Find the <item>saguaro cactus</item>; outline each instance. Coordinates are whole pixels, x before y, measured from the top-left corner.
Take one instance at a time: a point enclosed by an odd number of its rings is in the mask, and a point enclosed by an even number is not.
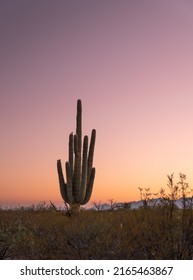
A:
[[[85,135],[83,141],[83,149],[82,146],[82,107],[81,100],[77,100],[77,105],[76,128],[76,134],[71,133],[69,136],[69,156],[68,160],[65,165],[66,173],[66,183],[63,174],[61,160],[57,160],[57,168],[61,195],[64,201],[69,204],[72,212],[79,211],[81,205],[86,204],[89,200],[91,196],[94,182],[95,174],[95,169],[96,168],[92,167],[93,163],[94,148],[95,144],[96,134],[96,130],[94,129],[92,130],[90,143],[88,152],[88,137],[89,136]]]

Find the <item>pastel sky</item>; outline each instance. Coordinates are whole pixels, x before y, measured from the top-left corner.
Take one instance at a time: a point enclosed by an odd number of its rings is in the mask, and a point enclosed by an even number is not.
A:
[[[176,182],[179,178],[179,172],[185,173],[190,186],[193,186],[193,11],[193,1],[186,0],[47,0],[0,0],[0,124],[1,134],[0,157],[0,205],[34,203],[50,200],[55,203],[61,203],[56,166],[57,159],[61,159],[64,165],[68,155],[68,134],[75,130],[76,102],[81,98],[83,107],[83,133],[89,135],[94,127],[97,133],[94,162],[96,169],[96,178],[91,201],[106,201],[111,198],[117,201],[131,201],[140,199],[138,187],[149,188],[156,192],[167,185],[167,174],[174,173]]]

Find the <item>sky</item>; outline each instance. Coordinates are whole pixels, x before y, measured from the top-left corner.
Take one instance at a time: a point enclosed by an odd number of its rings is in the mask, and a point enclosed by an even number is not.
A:
[[[75,131],[76,105],[77,99],[81,99],[83,108],[83,135],[89,135],[94,127],[97,133],[94,158],[96,173],[94,187],[90,203],[110,200],[126,202],[140,199],[139,188],[150,188],[152,192],[158,192],[162,186],[167,189],[167,175],[174,173],[174,180],[178,181],[180,172],[186,174],[190,187],[193,186],[193,77],[193,2],[189,0],[78,0],[0,0],[0,124],[1,134],[0,157],[0,205],[33,204],[43,201],[51,201],[57,204],[63,202],[60,195],[56,165],[57,159],[61,159],[64,166],[68,156],[68,135]]]

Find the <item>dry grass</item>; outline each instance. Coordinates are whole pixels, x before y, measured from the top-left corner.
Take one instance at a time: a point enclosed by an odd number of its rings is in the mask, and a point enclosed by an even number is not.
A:
[[[40,204],[27,209],[23,208],[12,210],[0,210],[0,259],[31,259],[35,260],[40,259],[50,260],[55,259],[73,260],[78,259],[86,260],[93,259],[133,259],[137,260],[141,259],[146,260],[193,260],[193,197],[187,198],[192,191],[186,181],[186,176],[180,173],[180,181],[174,185],[173,174],[168,177],[168,184],[169,194],[167,194],[163,188],[160,192],[159,197],[161,204],[157,205],[151,202],[155,195],[150,192],[150,189],[145,189],[145,193],[140,188],[141,198],[143,201],[143,207],[134,210],[128,208],[116,210],[112,207],[110,211],[101,211],[99,206],[97,211],[91,210],[85,210],[74,216],[69,216],[62,211],[57,211],[56,207],[51,203],[51,206]],[[182,199],[182,209],[176,208],[175,201],[181,197]],[[114,200],[110,200],[112,206]]]
[[[171,205],[160,205],[162,206],[146,207],[134,210],[126,209],[111,211],[96,211],[86,210],[73,217],[68,217],[61,211],[56,212],[46,208],[39,210],[30,209],[4,210],[0,210],[0,259],[7,259],[87,259],[187,259],[193,259],[193,213],[192,209],[185,209],[171,208]]]

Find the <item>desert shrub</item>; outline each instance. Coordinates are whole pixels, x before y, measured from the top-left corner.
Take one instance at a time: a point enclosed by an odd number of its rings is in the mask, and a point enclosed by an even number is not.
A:
[[[193,211],[189,208],[185,210],[176,208],[173,209],[172,220],[170,220],[170,205],[159,205],[154,207],[144,207],[137,209],[122,209],[114,211],[91,211],[87,210],[74,217],[68,217],[61,211],[56,212],[44,211],[40,211],[34,212],[25,210],[5,211],[0,211],[0,253],[1,258],[18,259],[193,259]]]
[[[67,212],[62,211],[58,209],[51,203],[51,207],[43,203],[29,207],[21,207],[17,209],[9,210],[0,210],[0,259],[76,259],[138,259],[149,260],[172,259],[176,260],[181,259],[193,260],[193,217],[192,198],[187,196],[189,193],[189,187],[185,180],[187,178],[182,174],[180,174],[180,181],[175,185],[173,181],[173,175],[168,176],[168,182],[169,194],[163,188],[160,192],[159,200],[154,200],[154,196],[149,189],[140,189],[141,197],[144,201],[143,206],[137,209],[133,209],[130,207],[124,207],[121,209],[112,207],[111,211],[105,211],[101,210],[101,204],[96,210],[83,210],[75,215],[69,216]],[[181,196],[182,207],[178,208],[175,203]],[[111,200],[113,207],[114,205],[113,200]]]

